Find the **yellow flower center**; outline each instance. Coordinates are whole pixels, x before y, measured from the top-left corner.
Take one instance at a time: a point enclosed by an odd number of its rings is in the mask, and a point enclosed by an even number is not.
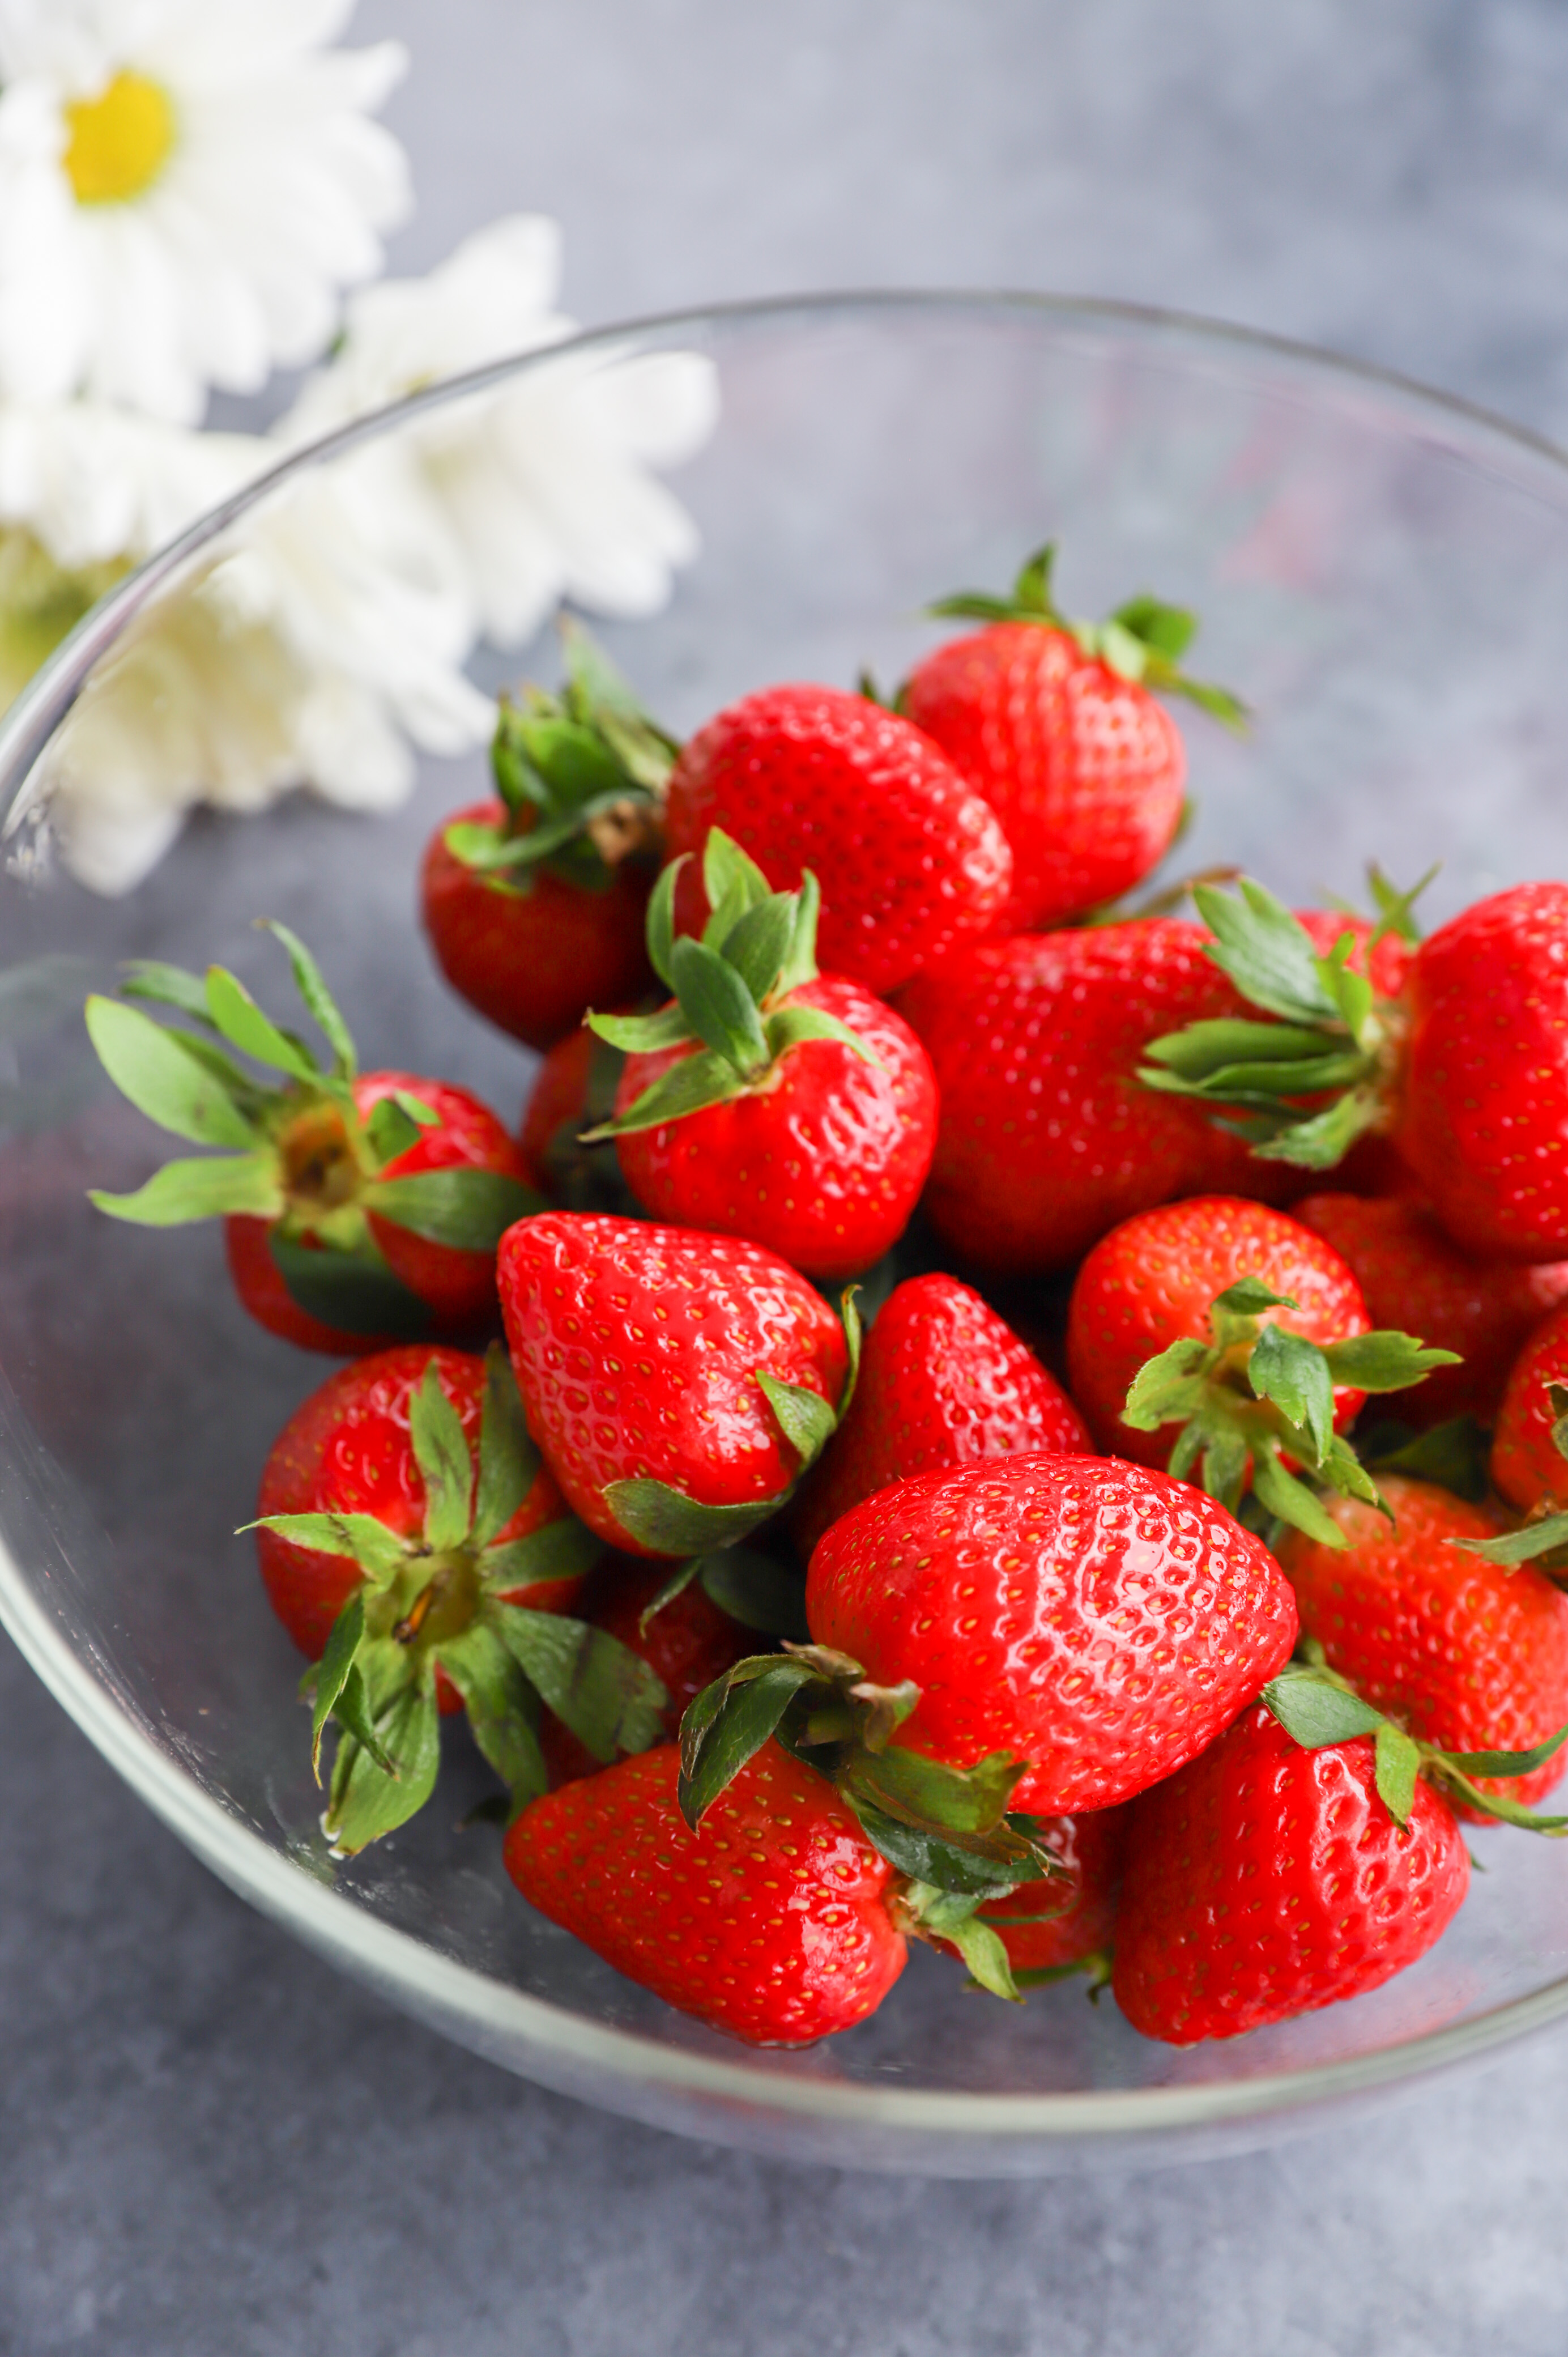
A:
[[[124,202],[140,195],[157,179],[176,142],[176,115],[170,98],[157,83],[133,70],[118,71],[97,98],[70,103],[64,108],[70,136],[62,164],[79,202],[85,205]]]

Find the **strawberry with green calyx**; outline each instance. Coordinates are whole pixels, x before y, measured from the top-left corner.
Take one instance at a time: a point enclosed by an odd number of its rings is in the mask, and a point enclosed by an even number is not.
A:
[[[519,1222],[503,1239],[497,1270],[508,1341],[530,1426],[568,1502],[609,1544],[636,1555],[692,1557],[733,1545],[780,1511],[825,1444],[853,1395],[860,1329],[850,1292],[837,1314],[804,1278],[775,1254],[743,1240],[595,1213],[543,1212]]]
[[[559,697],[526,688],[521,703],[500,705],[491,763],[500,799],[460,811],[438,827],[424,854],[421,882],[422,915],[439,964],[454,989],[499,1027],[535,1049],[546,1049],[575,1028],[587,1006],[635,997],[650,980],[642,942],[643,913],[659,856],[664,786],[678,747],[642,713],[624,682],[580,626],[563,626],[566,682]]]
[[[527,1431],[505,1356],[495,1347],[484,1362],[446,1351],[399,1351],[344,1371],[285,1430],[264,1476],[257,1529],[270,1589],[297,1605],[320,1561],[352,1566],[349,1592],[302,1689],[313,1695],[313,1764],[329,1720],[340,1730],[324,1825],[337,1850],[350,1855],[406,1822],[427,1800],[438,1768],[442,1681],[459,1695],[478,1744],[519,1808],[546,1786],[536,1728],[546,1704],[601,1762],[657,1741],[666,1693],[648,1665],[606,1632],[552,1608],[603,1552],[599,1541],[560,1506]],[[552,1519],[536,1521],[541,1480],[556,1508]],[[279,1509],[274,1501],[292,1495],[310,1500],[301,1510]],[[379,1510],[347,1501],[368,1490]]]
[[[1181,824],[1186,760],[1180,732],[1150,691],[1181,694],[1231,726],[1241,724],[1245,709],[1230,692],[1188,678],[1178,666],[1197,627],[1194,616],[1141,595],[1100,624],[1065,619],[1051,596],[1055,546],[1047,545],[1026,563],[1008,598],[969,592],[937,601],[932,615],[978,620],[987,627],[940,647],[918,664],[900,690],[896,705],[933,739],[996,812],[1014,853],[1013,893],[998,929],[1011,932],[1051,927],[1129,891],[1165,856]]]
[[[397,1340],[467,1329],[494,1313],[496,1246],[508,1224],[537,1205],[518,1148],[495,1115],[465,1090],[403,1072],[359,1072],[352,1039],[311,955],[285,926],[268,925],[288,954],[297,989],[332,1052],[326,1065],[297,1035],[273,1023],[236,977],[215,966],[203,978],[161,963],[135,963],[124,995],[171,1009],[196,1028],[177,1028],[114,998],[87,1000],[88,1032],[109,1077],[145,1115],[177,1135],[229,1152],[172,1161],[131,1196],[93,1190],[90,1200],[114,1218],[156,1227],[224,1216],[231,1266],[242,1302],[269,1330],[310,1348],[351,1354]],[[261,1080],[237,1063],[231,1049],[285,1078]]]
[[[757,865],[715,826],[703,845],[704,888],[711,912],[701,939],[673,936],[674,895],[682,860],[664,869],[649,907],[650,962],[676,997],[653,1016],[589,1016],[592,1031],[628,1054],[611,1119],[587,1133],[585,1144],[613,1136],[624,1178],[652,1215],[712,1232],[745,1234],[817,1278],[843,1278],[882,1258],[906,1227],[929,1169],[938,1124],[935,1084],[925,1051],[903,1020],[856,982],[818,973],[814,950],[821,896],[810,869],[795,892],[773,893]]]

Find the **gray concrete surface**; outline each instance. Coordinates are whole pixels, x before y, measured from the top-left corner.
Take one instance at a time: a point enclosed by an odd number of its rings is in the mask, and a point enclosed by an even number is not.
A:
[[[675,2142],[539,2093],[439,2043],[345,1984],[230,1898],[139,1809],[8,1651],[0,1670],[0,2352],[131,2357],[1557,2357],[1568,2342],[1568,2034],[1273,2152],[1130,2179],[961,2187],[793,2169]],[[413,152],[423,202],[397,258],[419,268],[502,208],[550,210],[565,227],[567,307],[592,321],[725,295],[875,282],[1035,285],[1166,302],[1274,328],[1428,377],[1551,431],[1568,432],[1568,16],[1557,0],[1278,0],[1267,10],[1238,0],[363,0],[356,34],[402,33],[416,61],[390,113]]]

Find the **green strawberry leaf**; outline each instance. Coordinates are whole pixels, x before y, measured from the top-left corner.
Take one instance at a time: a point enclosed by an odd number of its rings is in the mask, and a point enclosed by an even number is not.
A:
[[[1342,1550],[1347,1544],[1345,1535],[1308,1488],[1285,1470],[1271,1440],[1260,1440],[1253,1452],[1252,1488],[1255,1495],[1271,1514],[1298,1529],[1319,1544]]]
[[[789,1491],[748,1504],[706,1505],[650,1477],[634,1477],[606,1484],[605,1500],[618,1524],[630,1538],[654,1554],[682,1557],[705,1554],[736,1543],[775,1515],[787,1501]]]
[[[1348,1338],[1325,1347],[1324,1355],[1334,1383],[1372,1394],[1402,1390],[1420,1383],[1434,1368],[1462,1363],[1461,1353],[1423,1346],[1417,1338],[1395,1330],[1383,1330]]]
[[[285,1235],[274,1225],[268,1237],[269,1251],[290,1298],[307,1315],[342,1332],[392,1341],[416,1341],[429,1339],[435,1325],[434,1311],[379,1259],[331,1249],[317,1249]]]
[[[744,979],[716,950],[687,936],[675,941],[671,955],[676,994],[693,1032],[744,1080],[766,1066],[769,1053],[758,1008]]]
[[[170,1133],[199,1144],[243,1148],[256,1146],[259,1133],[257,1125],[220,1074],[213,1072],[179,1031],[169,1031],[136,1008],[95,994],[86,1001],[86,1026],[98,1058],[117,1089],[149,1119]]]
[[[1197,630],[1197,618],[1190,612],[1165,603],[1144,592],[1119,606],[1111,618],[1121,629],[1142,642],[1147,651],[1173,664],[1178,663]]]
[[[335,1620],[323,1655],[308,1674],[315,1684],[312,1720],[311,1765],[317,1783],[320,1783],[320,1755],[324,1732],[355,1669],[357,1656],[365,1635],[364,1590],[357,1587]],[[372,1731],[366,1727],[359,1733],[367,1749],[380,1750]],[[382,1754],[378,1763],[390,1771],[390,1763]]]
[[[618,1016],[591,1013],[586,1019],[589,1028],[600,1039],[627,1053],[653,1054],[692,1041],[695,1036],[685,1014],[678,1002],[651,1015]]]
[[[545,1792],[549,1781],[533,1719],[538,1702],[529,1681],[498,1634],[478,1619],[437,1648],[436,1657],[464,1702],[468,1723],[479,1749],[508,1788],[514,1810]]]
[[[1322,1463],[1333,1434],[1333,1384],[1326,1353],[1305,1336],[1273,1324],[1263,1325],[1249,1359],[1246,1373],[1255,1396],[1272,1401],[1293,1425],[1305,1428],[1312,1439],[1311,1459],[1316,1466]]]
[[[477,1495],[471,1534],[472,1544],[487,1549],[518,1512],[537,1479],[542,1458],[529,1433],[515,1377],[502,1345],[492,1342],[486,1352],[486,1391],[482,1415]]]
[[[312,954],[291,930],[277,920],[264,920],[262,923],[285,949],[298,995],[333,1052],[335,1075],[345,1081],[353,1080],[358,1071],[357,1054],[351,1035]]]
[[[758,1552],[737,1546],[702,1557],[693,1567],[712,1602],[744,1627],[769,1636],[804,1642],[811,1636],[804,1610],[804,1580],[800,1573]],[[659,1602],[671,1600],[661,1592]]]
[[[702,1571],[708,1558],[695,1555],[676,1565],[639,1617],[639,1632],[645,1635],[652,1620],[692,1585]]]
[[[775,996],[779,997],[816,978],[819,971],[816,953],[817,934],[821,910],[821,891],[816,875],[809,868],[803,872],[800,885],[793,899],[793,920],[790,940],[774,986]]]
[[[208,970],[206,985],[209,1012],[213,1024],[230,1044],[264,1065],[284,1071],[297,1080],[320,1084],[324,1077],[318,1062],[301,1040],[273,1023],[238,978],[215,965]]]
[[[546,1582],[575,1577],[588,1571],[606,1551],[604,1542],[574,1516],[564,1513],[518,1540],[489,1545],[479,1556],[480,1579],[488,1591],[503,1598]]]
[[[661,1714],[670,1703],[667,1691],[650,1666],[613,1636],[585,1622],[487,1598],[481,1607],[481,1622],[497,1635],[539,1695],[597,1760],[607,1764],[620,1752],[642,1751],[660,1738]]]
[[[1444,1753],[1444,1762],[1469,1776],[1520,1776],[1530,1774],[1556,1754],[1568,1740],[1568,1725],[1536,1745],[1521,1750],[1485,1750],[1467,1753]]]
[[[861,1036],[840,1018],[824,1010],[799,1005],[779,1006],[766,1017],[763,1028],[769,1060],[776,1060],[790,1049],[815,1040],[828,1040],[849,1049],[863,1060],[883,1069],[882,1060]]]
[[[1212,1083],[1217,1095],[1223,1082],[1274,1092],[1281,1086],[1280,1067],[1288,1068],[1283,1076],[1292,1094],[1305,1092],[1307,1083],[1298,1083],[1296,1067],[1315,1067],[1326,1055],[1324,1032],[1282,1022],[1265,1023],[1230,1017],[1198,1019],[1179,1032],[1162,1036],[1147,1045],[1143,1052],[1185,1081]],[[1257,1077],[1242,1082],[1242,1073],[1255,1073]]]
[[[125,962],[126,979],[120,985],[124,996],[172,1006],[209,1029],[215,1029],[209,1009],[204,977],[162,961],[139,959]]]
[[[1300,1306],[1293,1297],[1277,1294],[1262,1279],[1254,1275],[1244,1275],[1217,1296],[1212,1306],[1214,1312],[1226,1313],[1243,1318],[1256,1317],[1271,1308],[1279,1308],[1294,1310]]]
[[[372,1108],[365,1125],[366,1135],[379,1166],[386,1164],[418,1143],[422,1135],[421,1126],[393,1095],[379,1100]]]
[[[1198,1372],[1210,1356],[1209,1347],[1197,1338],[1185,1336],[1144,1363],[1133,1379],[1122,1411],[1122,1420],[1139,1431],[1154,1431],[1165,1422],[1192,1415],[1203,1401],[1207,1377]]]
[[[896,1867],[917,1882],[980,1900],[1004,1896],[1026,1877],[1016,1859],[981,1846],[964,1847],[926,1829],[911,1825],[878,1808],[869,1798],[848,1790],[843,1794],[870,1841]]]
[[[1014,1787],[1028,1771],[1027,1764],[1004,1753],[991,1755],[969,1770],[957,1770],[900,1747],[891,1745],[878,1753],[855,1755],[841,1776],[842,1788],[901,1822],[949,1840],[993,1835],[1003,1822]],[[918,1690],[910,1689],[908,1707],[913,1707]]]
[[[1195,886],[1193,898],[1200,914],[1216,939],[1205,952],[1233,980],[1244,997],[1291,1022],[1311,1028],[1341,1020],[1340,1006],[1326,986],[1319,958],[1309,935],[1290,910],[1261,885],[1243,877],[1234,896],[1210,885]]]
[[[241,1526],[236,1535],[254,1528],[266,1528],[299,1546],[354,1561],[371,1582],[385,1587],[405,1568],[410,1557],[407,1544],[372,1515],[367,1513],[299,1512],[268,1515]]]
[[[1384,1715],[1359,1698],[1331,1675],[1310,1668],[1289,1667],[1263,1687],[1259,1698],[1302,1749],[1320,1749],[1375,1732],[1384,1722]]]
[[[646,942],[650,961],[657,976],[672,991],[674,987],[671,959],[674,937],[673,911],[677,878],[691,856],[683,854],[661,869],[650,894],[646,920]]]
[[[1353,1088],[1320,1114],[1294,1122],[1282,1114],[1268,1117],[1266,1130],[1254,1133],[1242,1123],[1221,1122],[1219,1125],[1247,1138],[1256,1158],[1282,1160],[1305,1168],[1327,1169],[1337,1167],[1359,1135],[1380,1128],[1386,1112],[1379,1092],[1370,1086]]]
[[[703,856],[703,889],[711,913],[703,942],[719,942],[743,912],[770,898],[772,889],[758,866],[726,832],[716,826],[711,828],[704,843]]]
[[[1422,1749],[1409,1734],[1386,1718],[1375,1729],[1375,1783],[1380,1798],[1401,1829],[1408,1825],[1414,1801],[1415,1788],[1423,1760]]]
[[[656,1127],[726,1101],[739,1093],[740,1084],[733,1063],[708,1049],[702,1049],[670,1067],[634,1100],[626,1111],[583,1133],[580,1143],[589,1145],[611,1137]]]
[[[736,1664],[693,1699],[682,1718],[680,1736],[681,1765],[677,1796],[682,1816],[694,1832],[707,1809],[774,1732],[797,1694],[821,1674],[813,1663],[792,1657],[757,1656]]]
[[[797,910],[794,895],[772,894],[746,909],[713,947],[734,970],[758,1008],[775,986],[793,941]]]
[[[434,1554],[446,1554],[458,1547],[468,1535],[472,1518],[474,1464],[460,1416],[442,1388],[435,1361],[428,1364],[410,1401],[410,1434],[413,1453],[425,1489],[424,1543]]]
[[[460,1252],[493,1254],[509,1226],[546,1208],[544,1198],[527,1185],[501,1172],[471,1167],[456,1167],[378,1178],[362,1189],[360,1199],[366,1209],[390,1222],[426,1240]]]
[[[976,1900],[916,1882],[904,1892],[905,1901],[918,1914],[927,1933],[946,1940],[957,1950],[973,1982],[992,1995],[1014,2003],[1022,2003],[1013,1975],[1006,1949],[999,1934],[973,1912]]]
[[[1393,1421],[1380,1425],[1364,1437],[1358,1433],[1358,1447],[1364,1463],[1375,1472],[1397,1472],[1435,1483],[1470,1502],[1478,1502],[1487,1495],[1490,1434],[1473,1415],[1466,1415],[1412,1436],[1408,1426]]]
[[[1378,1509],[1392,1523],[1394,1518],[1377,1486],[1348,1443],[1337,1434],[1331,1436],[1328,1448],[1316,1471],[1316,1476],[1344,1495],[1357,1499]]]
[[[663,789],[681,746],[649,716],[622,674],[583,626],[569,617],[562,619],[560,629],[567,681],[565,702],[574,718],[597,728],[609,744],[630,779],[652,793]]]
[[[134,1224],[165,1227],[236,1213],[275,1219],[285,1208],[275,1156],[270,1148],[246,1154],[177,1159],[163,1166],[143,1187],[127,1195],[113,1195],[101,1189],[89,1189],[89,1200],[108,1215]]]
[[[1451,1539],[1446,1543],[1473,1554],[1496,1566],[1509,1569],[1532,1561],[1568,1543],[1568,1512],[1558,1512],[1489,1540]]]
[[[1244,1435],[1230,1426],[1223,1426],[1208,1434],[1202,1450],[1202,1486],[1206,1492],[1219,1501],[1233,1513],[1238,1512],[1245,1484],[1251,1453]],[[1174,1450],[1171,1467],[1174,1478],[1187,1478],[1186,1470],[1176,1473]]]
[[[800,1458],[800,1471],[803,1473],[815,1460],[838,1426],[838,1413],[822,1395],[808,1388],[784,1382],[764,1370],[756,1370],[756,1379],[766,1396],[783,1434]]]
[[[392,1763],[390,1774],[366,1747],[347,1735],[338,1745],[325,1828],[338,1854],[353,1855],[409,1820],[423,1806],[434,1788],[439,1765],[439,1717],[432,1676],[409,1684],[377,1714],[375,1725],[383,1756]]]

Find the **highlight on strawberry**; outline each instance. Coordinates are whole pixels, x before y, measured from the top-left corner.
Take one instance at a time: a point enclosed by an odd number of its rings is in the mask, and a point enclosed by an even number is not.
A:
[[[96,995],[86,1002],[87,1028],[102,1064],[122,1093],[155,1124],[178,1136],[225,1152],[168,1162],[132,1195],[91,1190],[91,1200],[110,1217],[159,1228],[222,1216],[235,1288],[248,1312],[271,1331],[307,1348],[349,1355],[396,1340],[468,1331],[495,1313],[495,1252],[505,1228],[541,1201],[525,1181],[521,1152],[496,1115],[465,1089],[399,1071],[360,1072],[352,1038],[312,955],[287,926],[264,924],[286,952],[299,995],[330,1051],[327,1063],[295,1032],[274,1023],[235,975],[215,965],[202,977],[160,962],[134,962],[119,999]],[[155,1019],[127,999],[159,1006],[184,1019],[181,1026]]]

